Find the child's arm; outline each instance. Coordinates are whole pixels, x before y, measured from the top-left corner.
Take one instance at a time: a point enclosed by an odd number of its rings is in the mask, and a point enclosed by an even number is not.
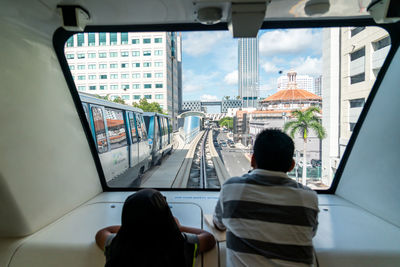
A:
[[[214,247],[216,242],[214,236],[210,233],[204,230],[196,228],[191,227],[183,226],[179,223],[178,219],[174,217],[180,231],[182,232],[196,234],[199,240],[199,251],[200,253],[205,252],[213,248]]]
[[[113,226],[109,226],[98,231],[95,237],[96,242],[100,249],[105,250],[105,243],[107,239],[107,237],[111,234],[117,233],[119,231],[120,227],[119,225],[115,225]]]

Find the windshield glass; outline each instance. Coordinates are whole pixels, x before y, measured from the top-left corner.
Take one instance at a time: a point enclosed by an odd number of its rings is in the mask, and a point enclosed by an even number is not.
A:
[[[177,188],[218,188],[229,177],[242,175],[251,170],[250,161],[254,142],[258,133],[264,129],[277,128],[284,131],[293,138],[295,144],[294,159],[296,163],[288,176],[314,189],[329,189],[342,156],[380,69],[390,48],[390,38],[385,30],[377,27],[344,27],[333,28],[260,30],[257,38],[233,38],[228,31],[196,32],[135,32],[79,33],[69,38],[65,45],[65,55],[82,102],[108,186],[121,188],[132,187]]]

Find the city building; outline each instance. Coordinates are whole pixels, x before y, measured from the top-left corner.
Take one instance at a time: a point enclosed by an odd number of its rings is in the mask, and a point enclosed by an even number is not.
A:
[[[233,117],[233,138],[235,142],[239,142],[246,146],[253,143],[252,142],[252,141],[249,134],[249,123],[248,114],[256,110],[256,108],[242,108],[240,109],[233,109],[231,110],[232,112],[236,110],[235,114]]]
[[[287,84],[286,89],[279,91],[259,102],[262,110],[286,110],[301,109],[305,109],[311,106],[316,106],[321,107],[322,102],[322,98],[308,91],[299,88],[297,82],[297,74],[294,70],[287,73]]]
[[[314,94],[315,94],[321,97],[322,95],[322,75],[319,76],[315,78],[314,79]]]
[[[230,99],[226,100],[222,100],[221,105],[221,113],[227,113],[228,111],[228,109],[235,108],[241,108],[242,106],[242,100],[238,99]]]
[[[255,140],[258,133],[265,129],[283,129],[285,123],[291,120],[293,115],[290,113],[294,110],[304,110],[312,106],[316,106],[321,108],[322,101],[321,97],[302,89],[298,89],[297,78],[297,74],[294,70],[287,73],[287,84],[286,89],[277,92],[261,101],[261,109],[247,113],[248,125],[248,133],[251,140]],[[308,136],[307,147],[307,158],[309,162],[312,159],[319,160],[321,157],[321,142],[313,131],[311,131]],[[301,134],[297,134],[294,139],[296,155],[302,157],[303,151],[303,139]]]
[[[182,106],[182,111],[194,111],[203,112],[201,102],[200,100],[191,100],[187,101],[183,101]]]
[[[112,99],[118,97],[124,100],[127,105],[144,98],[151,102],[158,102],[162,109],[172,116],[174,128],[176,128],[176,122],[175,118],[178,113],[182,90],[181,81],[181,38],[180,33],[168,32],[113,32],[109,33],[79,33],[69,38],[65,46],[65,54],[78,91],[103,96],[107,95]]]
[[[183,80],[182,73],[182,36],[180,32],[177,36],[177,43],[176,47],[177,51],[177,64],[178,84],[178,113],[181,113],[182,111],[183,97],[183,91],[182,78]]]
[[[258,110],[251,112],[247,113],[249,139],[254,141],[258,134],[265,129],[278,129],[283,130],[284,124],[292,119],[291,113],[294,109],[290,109],[286,110]],[[307,140],[307,154],[306,152],[307,162],[309,162],[312,160],[321,160],[321,141],[313,131],[310,131]],[[301,134],[297,134],[294,139],[295,149],[295,157],[303,157],[303,148],[304,142]]]
[[[310,76],[306,75],[298,75],[296,76],[297,86],[300,90],[301,89],[305,90],[316,95],[314,83],[314,78]],[[279,91],[287,89],[289,81],[288,75],[284,75],[277,78],[277,91]],[[294,71],[289,71],[292,72]]]
[[[330,184],[338,167],[339,163],[356,124],[359,116],[367,99],[381,67],[390,48],[390,38],[388,34],[384,29],[377,27],[344,27],[342,28],[328,28],[323,30],[323,88],[322,92],[323,104],[323,125],[327,130],[327,138],[323,140],[322,171],[322,176],[324,183]]]
[[[239,90],[238,94],[242,101],[242,108],[257,107],[258,94],[259,90],[259,54],[258,37],[256,38],[239,38],[238,43],[238,66]]]
[[[220,113],[227,113],[229,108],[241,108],[242,106],[242,101],[237,99],[226,99],[219,101],[220,100],[212,101],[206,100],[208,101],[195,100],[183,101],[182,106],[182,110],[185,111],[201,111],[206,113],[207,111],[207,106],[220,106]]]
[[[243,144],[247,143],[244,137],[248,134],[247,128],[247,124],[248,120],[247,119],[247,115],[248,111],[244,110],[238,110],[233,118],[233,136],[234,142],[239,142]]]

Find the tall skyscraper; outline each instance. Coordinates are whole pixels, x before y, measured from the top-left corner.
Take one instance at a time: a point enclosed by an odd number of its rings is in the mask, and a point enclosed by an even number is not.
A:
[[[314,93],[319,96],[322,96],[322,75],[319,76],[314,79]]]
[[[257,107],[257,103],[259,87],[259,56],[258,37],[256,38],[239,38],[238,43],[238,48],[239,82],[239,93],[238,93],[242,100],[242,108],[253,107]]]

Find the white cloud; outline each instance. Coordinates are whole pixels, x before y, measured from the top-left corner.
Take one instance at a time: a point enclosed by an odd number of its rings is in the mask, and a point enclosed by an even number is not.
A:
[[[228,84],[233,85],[238,83],[238,71],[236,70],[231,72],[226,75],[225,74],[224,81]]]
[[[288,30],[276,30],[268,31],[262,34],[259,40],[259,44],[260,54],[263,56],[270,56],[278,54],[282,55],[299,53],[311,49],[317,54],[321,53],[322,45],[322,35],[321,31],[317,31],[310,29],[292,29]]]
[[[194,92],[203,90],[203,88],[200,84],[189,83],[185,84],[185,85],[183,89],[184,92]]]
[[[200,98],[202,101],[214,101],[221,100],[215,95],[203,94]]]
[[[277,82],[276,78],[269,78],[268,81],[261,81],[260,88],[260,97],[265,97],[274,93],[276,93],[275,92],[277,88]]]
[[[182,44],[183,53],[187,54],[191,56],[198,56],[207,54],[213,51],[214,47],[220,45],[221,40],[226,37],[226,33],[222,32],[191,32],[185,34],[185,38],[183,39]]]
[[[291,68],[296,71],[299,75],[309,75],[314,76],[323,74],[322,73],[322,58],[316,58],[309,57],[305,58],[297,58],[291,61]]]
[[[262,67],[266,73],[277,73],[279,70],[279,68],[274,64],[270,62],[265,62],[267,63],[262,64]]]

